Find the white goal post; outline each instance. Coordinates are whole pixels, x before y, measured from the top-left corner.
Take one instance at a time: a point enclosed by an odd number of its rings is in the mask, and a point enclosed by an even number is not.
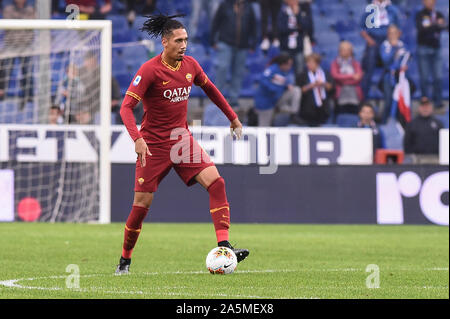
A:
[[[37,35],[33,45],[33,52],[38,51],[40,57],[46,54],[50,56],[52,48],[52,44],[51,31],[61,32],[61,38],[71,37],[71,32],[85,32],[90,31],[99,32],[98,38],[100,59],[99,68],[100,85],[99,90],[99,106],[95,106],[98,110],[97,114],[100,123],[95,123],[90,126],[96,131],[99,142],[98,171],[98,192],[99,198],[98,211],[94,220],[84,218],[80,220],[74,219],[67,219],[71,221],[110,223],[111,218],[110,213],[111,197],[110,193],[111,183],[110,147],[111,143],[111,92],[112,60],[111,56],[112,46],[112,23],[108,20],[27,20],[19,19],[15,20],[5,19],[0,19],[0,32],[4,32],[22,30],[22,34],[26,31]],[[33,97],[35,104],[39,109],[39,113],[35,120],[29,123],[30,127],[48,126],[44,119],[51,106],[50,93],[48,95],[40,93]],[[27,76],[33,77],[33,81],[38,82],[35,78],[41,76],[45,77],[45,65],[38,61],[32,67],[42,74],[33,73]],[[3,51],[9,60],[16,58],[9,52],[14,52],[13,48],[4,47]],[[5,122],[0,121],[0,128],[13,125],[15,121]],[[16,101],[21,95],[12,93],[9,100]],[[8,75],[7,80],[19,82],[19,79],[11,79],[15,73],[8,70],[8,74],[12,74],[10,80]],[[38,83],[31,89],[40,90],[45,86]],[[67,127],[71,124],[65,121],[60,127]],[[22,70],[20,80],[26,76]],[[11,112],[9,108],[5,108],[2,112]],[[67,68],[67,64],[61,63],[63,68]],[[0,164],[2,164],[1,153],[0,155]],[[42,39],[50,42],[45,43]],[[48,221],[59,221],[54,219]]]

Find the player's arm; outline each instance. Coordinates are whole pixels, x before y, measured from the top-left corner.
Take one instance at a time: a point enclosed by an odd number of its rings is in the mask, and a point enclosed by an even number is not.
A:
[[[194,83],[202,88],[205,93],[211,100],[211,101],[217,105],[231,122],[230,127],[231,134],[235,136],[240,139],[242,132],[242,125],[239,120],[237,115],[228,103],[224,97],[214,84],[210,81],[198,63],[195,61],[198,71]]]
[[[120,113],[123,122],[130,136],[135,143],[135,152],[137,153],[141,166],[145,168],[146,162],[146,154],[151,155],[147,145],[137,127],[133,112],[134,107],[138,104],[151,84],[150,72],[145,72],[145,65],[139,69],[127,91],[121,106]]]

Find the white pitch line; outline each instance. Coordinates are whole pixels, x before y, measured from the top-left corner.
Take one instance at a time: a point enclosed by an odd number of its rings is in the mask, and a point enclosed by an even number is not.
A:
[[[99,292],[107,294],[112,294],[153,295],[176,296],[185,296],[196,297],[200,296],[213,297],[246,298],[253,299],[270,299],[270,297],[265,296],[247,295],[243,295],[207,293],[202,293],[194,294],[183,292],[170,292],[150,291],[153,290],[162,290],[166,289],[168,290],[184,288],[189,288],[187,287],[180,287],[176,286],[172,287],[151,287],[146,289],[149,291],[136,290],[138,291],[131,291],[109,290],[111,288],[100,287],[96,287],[95,286],[85,289],[77,288],[73,289],[69,289],[69,291],[85,293],[94,292]],[[16,283],[22,279],[16,279],[14,280],[0,281],[0,285],[10,288],[15,288],[35,290],[41,290],[60,291],[64,288],[56,287],[24,286]],[[42,277],[40,278],[25,278],[32,280],[50,278],[48,277]],[[60,276],[51,276],[53,278]]]
[[[110,288],[93,286],[88,289],[68,289],[69,291],[82,292],[94,292],[96,291],[111,294],[140,294],[155,295],[178,296],[193,296],[224,297],[269,299],[273,297],[259,296],[234,295],[220,294],[193,294],[178,292],[172,292],[150,291],[155,290],[187,289],[190,287],[180,286],[155,287],[147,288],[147,292],[141,290],[129,291],[109,290]],[[55,287],[25,286],[17,283],[23,281],[30,281],[46,279],[66,279],[67,275],[55,275],[51,276],[14,279],[0,281],[0,285],[9,288],[60,291],[65,288]],[[237,273],[285,273],[292,272],[315,271],[344,272],[363,271],[363,269],[355,268],[336,268],[332,269],[304,269],[292,270],[288,269],[276,270],[242,270]],[[136,275],[144,275],[148,276],[163,275],[198,275],[196,274],[206,275],[210,273],[203,271],[176,271],[174,272],[154,272],[131,274],[131,276]],[[80,275],[80,278],[97,277],[119,277],[112,274],[90,274],[86,275]],[[416,286],[408,288],[435,289],[449,289],[445,286]],[[448,271],[449,267],[436,267],[432,268],[425,268],[425,270],[438,271]],[[301,289],[335,289],[343,287],[301,287]],[[346,287],[346,289],[359,288],[357,287]]]
[[[146,294],[155,295],[178,296],[187,296],[196,297],[200,296],[215,297],[246,298],[269,299],[270,297],[265,296],[245,295],[209,294],[205,293],[193,294],[178,292],[167,292],[149,291],[152,290],[163,290],[166,288],[167,290],[185,288],[189,287],[172,286],[164,287],[155,287],[147,288],[148,292],[145,292],[141,290],[131,291],[107,290],[111,288],[99,287],[94,286],[87,289],[76,288],[74,289],[67,289],[70,291],[87,293],[85,292],[94,292],[96,291],[109,294]],[[0,285],[8,288],[12,288],[36,290],[44,290],[59,291],[64,290],[64,288],[58,287],[51,287],[29,286],[18,284],[21,281],[30,281],[48,279],[64,279],[68,276],[60,275],[53,276],[37,277],[16,279],[0,281]],[[176,272],[164,272],[144,273],[136,274],[152,275],[183,274],[183,275],[196,274],[209,274],[208,272],[202,271],[198,271],[182,272],[178,271]],[[244,270],[239,273],[264,273],[287,272],[291,272],[295,270]],[[88,275],[80,275],[80,278],[108,276],[107,274],[90,274]],[[117,277],[113,273],[109,276]]]
[[[139,274],[150,275],[194,275],[198,274],[205,275],[210,275],[210,273],[209,272],[201,271],[191,271],[187,272],[178,271],[174,272],[144,272]],[[243,273],[273,273],[292,272],[296,272],[299,270],[290,270],[284,269],[286,270],[241,270],[236,273],[236,274]]]
[[[432,268],[427,268],[424,270],[437,271],[449,271],[449,267],[436,267]]]

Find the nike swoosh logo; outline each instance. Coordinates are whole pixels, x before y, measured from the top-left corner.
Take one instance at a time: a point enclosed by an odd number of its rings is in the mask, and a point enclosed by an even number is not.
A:
[[[224,265],[224,268],[227,268],[231,266],[233,264],[228,264],[230,265]]]
[[[171,80],[167,81],[163,81],[163,85],[165,85],[169,83],[170,81]]]

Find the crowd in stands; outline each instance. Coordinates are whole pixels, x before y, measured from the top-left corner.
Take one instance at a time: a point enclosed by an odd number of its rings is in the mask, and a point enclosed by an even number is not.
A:
[[[108,19],[112,12],[125,16],[129,26],[135,28],[140,17],[169,8],[188,14],[184,21],[194,45],[201,46],[214,67],[206,68],[217,87],[223,92],[231,106],[238,110],[248,82],[244,82],[249,66],[249,60],[255,58],[257,66],[249,71],[260,70],[251,75],[257,84],[250,92],[255,103],[244,120],[248,125],[271,126],[332,126],[367,127],[373,130],[375,148],[386,147],[385,138],[379,125],[385,125],[392,119],[398,120],[405,128],[404,150],[408,153],[437,153],[437,144],[429,141],[437,137],[437,130],[445,125],[433,115],[433,109],[442,112],[446,107],[443,97],[443,50],[448,55],[448,45],[442,50],[441,33],[448,32],[448,1],[446,13],[436,9],[436,0],[414,0],[415,7],[408,12],[404,12],[404,8],[413,5],[404,0],[341,0],[335,1],[313,0],[186,0],[182,1],[140,0],[52,0],[53,17],[64,15],[65,5],[78,4],[83,19]],[[355,38],[347,29],[356,28],[350,21],[337,21],[333,27],[341,33],[337,42],[324,26],[322,20],[334,15],[339,15],[346,2],[357,7],[357,3],[365,2],[363,7],[351,8],[359,35]],[[2,0],[1,18],[33,18],[34,10],[29,0]],[[411,102],[412,113],[407,116],[394,97],[397,85],[403,77],[409,84],[410,94],[420,100],[417,118]],[[120,124],[119,110],[124,84],[112,79],[112,101],[113,123]],[[0,100],[6,92],[4,79],[9,77],[11,60],[3,59],[0,68]],[[62,122],[58,105],[69,97],[59,94],[50,116],[53,123]],[[326,40],[335,44],[333,58],[318,49]],[[204,123],[217,123],[212,112],[205,110]],[[411,27],[415,28],[416,38],[405,40],[404,32],[411,34]],[[405,25],[406,14],[412,15],[413,24]],[[362,58],[358,59],[355,51],[363,47]],[[67,69],[67,77],[74,76],[76,70]],[[383,100],[375,107],[373,100]],[[20,64],[28,65],[24,57]],[[377,70],[381,70],[381,75],[376,76]],[[22,83],[25,88],[33,85]],[[64,80],[60,92],[64,92]]]

